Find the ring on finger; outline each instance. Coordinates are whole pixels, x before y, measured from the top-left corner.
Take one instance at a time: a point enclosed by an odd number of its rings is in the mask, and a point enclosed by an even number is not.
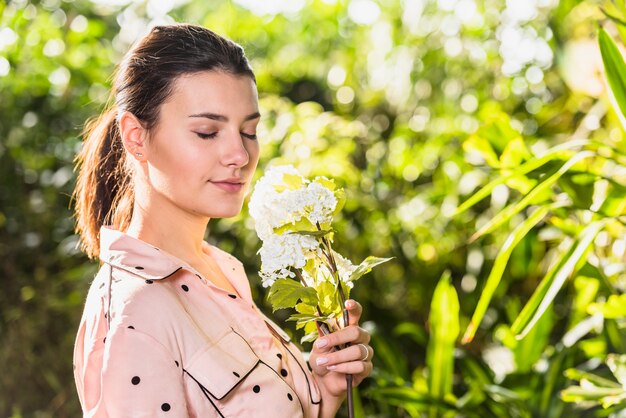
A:
[[[358,346],[363,348],[365,351],[365,353],[361,361],[367,361],[369,356],[369,350],[365,344],[359,343]]]

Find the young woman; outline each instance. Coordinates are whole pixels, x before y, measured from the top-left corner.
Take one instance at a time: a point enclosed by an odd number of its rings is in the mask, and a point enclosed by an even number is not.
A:
[[[345,373],[353,374],[356,385],[371,372],[373,350],[368,344],[370,336],[357,325],[362,309],[354,300],[346,302],[352,322],[345,328],[315,341],[308,366],[289,336],[263,314],[251,299],[250,287],[240,261],[203,240],[210,218],[235,216],[240,210],[258,161],[259,152],[256,131],[259,115],[255,78],[241,47],[201,27],[189,25],[157,26],[130,51],[118,68],[113,89],[114,105],[87,127],[84,146],[77,159],[79,174],[75,193],[77,228],[87,255],[100,258],[102,267],[91,285],[77,336],[74,356],[75,380],[85,417],[333,417],[345,396]],[[334,347],[351,342],[351,346],[337,351]]]

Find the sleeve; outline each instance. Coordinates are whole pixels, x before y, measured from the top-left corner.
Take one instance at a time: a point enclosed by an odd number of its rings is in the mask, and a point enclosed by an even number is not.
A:
[[[100,384],[93,378],[91,387],[84,387],[85,397],[95,400],[93,405],[83,404],[84,416],[92,418],[138,418],[157,417],[180,418],[188,417],[184,388],[182,368],[178,359],[174,359],[167,349],[153,338],[131,327],[111,330],[103,342],[104,348],[102,355],[100,375]],[[94,395],[93,391],[99,391]]]

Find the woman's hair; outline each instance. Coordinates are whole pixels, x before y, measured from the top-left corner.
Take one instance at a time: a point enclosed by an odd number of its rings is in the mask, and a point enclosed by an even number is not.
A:
[[[255,77],[241,46],[202,27],[184,24],[155,27],[129,51],[117,69],[111,93],[111,105],[97,118],[88,122],[83,133],[84,144],[76,159],[78,174],[74,195],[75,203],[76,229],[81,239],[81,247],[91,259],[99,255],[99,234],[101,225],[110,225],[117,230],[125,230],[129,225],[134,203],[134,194],[132,178],[132,165],[126,161],[126,154],[121,140],[117,117],[127,110],[138,118],[146,129],[150,130],[158,124],[160,107],[171,95],[175,80],[182,75],[206,71],[221,71],[236,75]]]

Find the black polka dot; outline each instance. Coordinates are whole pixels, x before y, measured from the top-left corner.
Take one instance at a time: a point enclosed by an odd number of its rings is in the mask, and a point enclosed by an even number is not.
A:
[[[233,266],[232,270],[235,271],[235,268]]]
[[[278,353],[276,354],[279,359],[282,359],[282,354]]]
[[[260,387],[259,385],[255,385],[253,388],[253,390],[255,393],[259,393],[260,391]]]
[[[106,341],[106,337],[104,337],[103,342],[104,344]]]
[[[140,382],[141,381],[140,377],[136,376],[135,376],[131,379],[131,383],[134,385],[138,385]]]
[[[288,375],[288,373],[286,369],[281,369],[281,372],[280,372],[283,377],[289,376]]]
[[[194,274],[200,279],[202,279],[202,277],[198,274]]]
[[[104,288],[105,283],[104,285],[104,282],[100,284],[99,288],[100,290],[103,286]]]
[[[233,299],[236,299],[237,297],[237,296],[233,294],[229,294],[228,296]]]
[[[161,406],[162,411],[168,412],[171,408],[170,404],[168,403],[163,403]]]
[[[177,361],[175,361],[176,367],[179,367],[179,362]]]
[[[233,373],[236,377],[240,377],[240,376],[237,372],[233,371]]]
[[[188,286],[183,284],[181,287],[185,292],[188,292],[189,290]]]
[[[136,266],[135,269],[139,270],[143,270],[145,268],[141,266]]]
[[[289,393],[288,392],[287,396],[290,401],[294,400],[293,399],[293,396]]]
[[[104,318],[108,318],[108,313],[104,313]]]
[[[128,329],[135,329],[134,326],[130,325],[132,326],[128,326]]]
[[[154,281],[147,279],[149,280],[146,280],[144,281],[148,284],[152,284],[153,282]]]

